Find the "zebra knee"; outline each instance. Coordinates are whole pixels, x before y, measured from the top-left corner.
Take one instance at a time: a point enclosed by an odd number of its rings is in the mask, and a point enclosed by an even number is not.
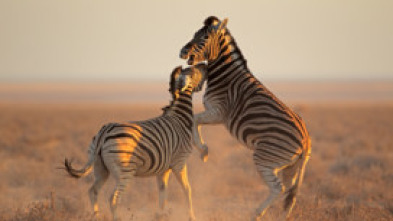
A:
[[[94,202],[94,201],[96,198],[98,194],[98,193],[95,187],[93,186],[89,188],[88,193],[89,196],[92,202]]]
[[[264,181],[269,188],[272,194],[276,195],[281,193],[284,192],[284,186],[283,186],[281,181],[278,177],[276,172],[273,170],[263,170],[261,171],[260,172],[261,176]]]
[[[167,186],[165,183],[160,183],[159,185],[158,183],[158,188],[159,192],[162,192],[166,190]]]
[[[116,189],[112,194],[110,198],[110,203],[112,210],[115,209],[120,199],[121,190],[120,189]]]
[[[273,188],[271,188],[271,191],[276,195],[283,193],[285,190],[285,189],[280,181],[273,183]]]

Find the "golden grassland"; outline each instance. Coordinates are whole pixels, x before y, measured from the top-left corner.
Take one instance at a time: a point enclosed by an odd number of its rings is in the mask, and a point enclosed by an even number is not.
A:
[[[92,175],[78,180],[69,177],[63,170],[59,170],[65,157],[73,157],[75,166],[81,166],[87,161],[87,148],[92,136],[99,130],[102,124],[112,121],[122,121],[147,119],[161,114],[160,105],[127,105],[91,104],[45,105],[7,104],[0,104],[0,220],[8,221],[69,220],[91,220],[91,209],[87,195],[87,191],[93,181]],[[306,171],[304,183],[301,189],[291,220],[317,221],[321,220],[393,220],[393,130],[393,107],[392,103],[368,104],[332,104],[326,105],[292,105],[306,121],[313,140],[313,152]],[[193,191],[194,208],[198,220],[206,221],[235,221],[248,220],[255,209],[268,193],[252,163],[251,152],[236,142],[222,126],[208,126],[202,131],[210,148],[209,161],[203,164],[196,150],[188,160],[190,181]],[[156,218],[158,194],[155,178],[135,178],[123,196],[120,209],[123,220],[187,220],[186,201],[178,183],[172,176],[169,182],[169,197],[168,208],[160,219]],[[99,204],[102,210],[102,220],[109,220],[110,214],[107,202],[114,184],[111,178],[99,196]],[[281,211],[282,205],[280,200],[269,210],[264,220],[273,221]]]

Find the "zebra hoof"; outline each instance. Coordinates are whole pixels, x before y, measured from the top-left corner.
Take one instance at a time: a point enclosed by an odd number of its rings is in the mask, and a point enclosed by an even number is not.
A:
[[[263,218],[257,215],[256,215],[254,216],[249,220],[252,221],[261,221],[262,219]]]
[[[95,211],[91,216],[91,220],[94,221],[100,221],[101,219],[101,214],[97,211]]]
[[[208,148],[205,144],[203,147],[203,150],[201,154],[201,158],[203,162],[207,162],[208,158]]]
[[[169,219],[169,214],[167,213],[162,212],[158,212],[155,214],[155,218],[154,221],[168,221]]]

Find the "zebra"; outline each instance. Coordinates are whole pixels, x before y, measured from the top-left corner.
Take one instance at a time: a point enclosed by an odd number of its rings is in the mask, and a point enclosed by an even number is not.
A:
[[[204,79],[207,69],[206,63],[183,69],[179,66],[173,70],[170,80],[170,91],[172,98],[171,104],[163,108],[163,114],[155,118],[143,121],[105,124],[93,138],[88,151],[88,161],[82,169],[74,169],[67,157],[64,162],[66,171],[73,177],[79,178],[89,174],[94,166],[95,181],[88,192],[95,216],[98,214],[97,196],[99,191],[107,179],[110,173],[114,176],[116,183],[115,189],[109,200],[113,220],[120,220],[117,214],[116,209],[122,193],[125,189],[129,180],[134,176],[141,177],[156,176],[159,192],[159,208],[164,209],[166,198],[166,191],[169,177],[172,171],[181,185],[188,201],[189,219],[195,220],[191,196],[191,188],[188,179],[186,160],[192,151],[192,130],[193,124],[192,93],[202,89]]]
[[[283,103],[256,78],[249,70],[247,63],[235,41],[226,26],[228,19],[220,20],[214,16],[210,16],[204,22],[204,26],[196,32],[192,40],[187,43],[180,51],[180,58],[187,59],[189,66],[203,61],[208,63],[207,85],[203,99],[205,111],[194,115],[193,142],[201,154],[202,159],[206,162],[208,155],[208,148],[200,134],[201,126],[208,124],[224,124],[229,131],[239,142],[253,151],[253,160],[258,172],[269,189],[269,194],[256,211],[255,219],[260,220],[270,205],[282,194],[286,194],[284,202],[284,210],[288,218],[296,201],[296,195],[301,184],[307,162],[311,152],[311,141],[304,122],[301,117]]]

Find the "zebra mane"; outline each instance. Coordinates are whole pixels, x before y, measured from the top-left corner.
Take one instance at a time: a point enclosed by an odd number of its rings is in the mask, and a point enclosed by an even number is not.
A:
[[[161,115],[165,115],[173,105],[175,101],[175,97],[172,93],[172,101],[170,101],[170,104],[165,106],[162,108],[163,114]]]
[[[175,92],[176,85],[176,80],[177,78],[180,74],[182,70],[182,66],[177,66],[172,72],[170,77],[169,88],[169,92],[170,92],[172,97],[172,101],[170,101],[170,104],[162,108],[163,112],[163,115],[165,115],[169,109],[174,103],[176,99]]]

